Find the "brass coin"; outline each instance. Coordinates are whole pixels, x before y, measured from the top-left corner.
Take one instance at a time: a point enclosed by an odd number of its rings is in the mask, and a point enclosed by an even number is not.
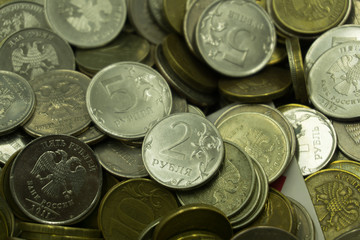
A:
[[[294,108],[306,108],[310,109],[310,107],[302,104],[293,103],[289,103],[289,104],[282,105],[276,108],[279,110],[279,111],[283,113],[290,110]]]
[[[282,44],[280,44],[278,43],[268,63],[266,64],[271,65],[277,64],[283,61],[287,56],[287,52],[285,46]],[[261,0],[263,1],[265,0]]]
[[[28,240],[103,240],[103,238],[96,238],[82,237],[66,235],[47,234],[46,233],[32,232],[23,231],[20,235],[21,238],[24,238]]]
[[[336,160],[338,161],[334,161],[330,164],[328,166],[329,169],[339,169],[350,172],[354,174],[359,177],[360,177],[360,163],[350,160]]]
[[[0,229],[3,229],[7,236],[12,236],[14,233],[15,223],[15,219],[13,214],[9,206],[5,200],[0,195]],[[1,230],[0,232],[0,237],[1,235]]]
[[[165,17],[172,28],[176,32],[181,35],[183,34],[183,20],[185,15],[186,9],[186,1],[184,0],[163,0],[163,6]]]
[[[217,235],[213,233],[207,231],[203,231],[197,230],[199,231],[190,231],[179,234],[169,239],[170,240],[221,240],[224,238],[221,238]]]
[[[356,240],[360,239],[360,228],[356,228],[354,229],[353,229],[349,231],[344,233],[336,238],[335,240]]]
[[[170,239],[170,238],[187,231],[199,230],[208,231],[217,235],[223,239],[229,239],[232,235],[232,229],[229,221],[223,213],[218,209],[210,205],[204,204],[190,204],[178,208],[169,213],[161,219],[159,224],[156,227],[153,235],[153,239],[156,240]]]
[[[360,227],[360,223],[358,220],[360,213],[360,178],[349,172],[338,169],[326,169],[317,172],[309,176],[305,180],[312,202],[313,203],[323,232],[326,239],[333,239],[342,234],[352,229]]]
[[[256,226],[258,227],[254,227],[248,228],[240,232],[234,236],[231,240],[256,240],[260,239],[265,240],[272,240],[276,239],[287,240],[297,240],[299,239],[292,234],[280,228],[267,226]]]
[[[228,99],[232,101],[238,102],[249,103],[261,103],[271,101],[275,99],[279,98],[285,95],[288,91],[291,85],[291,77],[288,70],[282,68],[276,67],[270,67],[268,66],[260,72],[254,75],[248,77],[227,79],[223,79],[219,80],[218,86],[221,93]]]
[[[175,198],[172,193],[155,182],[151,180],[138,178],[121,182],[109,190],[104,197],[101,202],[99,210],[98,219],[99,227],[102,231],[104,237],[108,240],[115,239],[137,239],[142,231],[146,228],[148,224],[172,210],[177,208],[177,203]]]
[[[7,239],[8,235],[9,237],[9,232],[6,220],[4,215],[0,210],[0,239]]]

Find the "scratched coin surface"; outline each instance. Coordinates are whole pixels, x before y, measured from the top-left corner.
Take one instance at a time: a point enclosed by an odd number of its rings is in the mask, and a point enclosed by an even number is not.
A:
[[[337,169],[325,169],[311,175],[307,178],[305,180],[308,190],[323,232],[326,239],[333,239],[342,234],[352,229],[360,227],[359,217],[360,213],[360,178],[349,172]]]
[[[205,203],[216,207],[222,211],[227,217],[230,217],[241,210],[248,202],[253,193],[256,177],[252,161],[238,146],[230,142],[224,142],[225,152],[224,162],[217,175],[208,183],[200,188],[189,191],[180,191],[176,194],[183,205],[194,203]]]
[[[127,10],[125,0],[97,0],[93,1],[81,0],[57,0],[59,1],[45,0],[45,14],[51,28],[63,38],[71,44],[83,48],[88,48],[102,46],[114,39],[121,31],[125,23]]]
[[[56,70],[41,74],[29,82],[35,93],[37,102],[34,113],[27,123],[23,126],[26,132],[33,136],[40,136],[52,134],[66,134],[75,135],[81,132],[90,124],[91,120],[86,108],[85,97],[87,88],[90,82],[90,78],[81,73],[70,70]]]
[[[16,32],[8,37],[3,43],[0,48],[0,55],[2,56],[0,60],[0,69],[10,71],[18,74],[28,80],[33,79],[34,77],[46,72],[57,69],[66,69],[75,70],[75,63],[74,54],[69,44],[66,42],[59,36],[49,30],[37,28],[28,28]]]
[[[163,119],[152,128],[145,137],[142,148],[143,159],[146,168],[152,178],[167,187],[175,189],[190,189],[195,188],[203,184],[212,178],[219,168],[223,161],[224,153],[224,146],[220,134],[213,124],[205,118],[195,114],[189,113],[177,113]]]
[[[10,188],[15,201],[22,211],[31,219],[41,223],[52,224],[69,224],[77,222],[81,220],[88,215],[98,202],[101,193],[102,179],[102,169],[96,157],[90,147],[75,137],[63,135],[50,135],[35,139],[24,148],[17,156],[14,160],[10,173]]]
[[[103,69],[94,76],[88,88],[86,96],[86,105],[92,119],[96,126],[104,132],[112,137],[120,139],[136,139],[144,137],[149,128],[162,118],[170,114],[172,105],[172,100],[171,91],[165,79],[155,70],[143,64],[134,62],[120,62],[111,65]]]
[[[216,2],[207,7],[199,18],[196,30],[196,41],[200,54],[211,67],[222,74],[232,77],[240,77],[250,75],[255,73],[262,69],[269,61],[275,48],[276,36],[275,29],[271,19],[264,9],[251,0],[240,0],[238,1],[228,0]]]
[[[27,121],[33,112],[35,105],[35,95],[33,90],[27,80],[17,74],[11,72],[5,71],[0,71],[0,136],[10,132],[14,130]]]
[[[0,41],[11,35],[13,33],[22,29],[27,28],[45,28],[49,29],[48,23],[45,18],[44,9],[42,5],[36,3],[25,1],[19,1],[17,2],[13,1],[11,2],[0,6]]]

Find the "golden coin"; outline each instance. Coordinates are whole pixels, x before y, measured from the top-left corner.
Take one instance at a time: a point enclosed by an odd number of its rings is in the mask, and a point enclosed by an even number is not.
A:
[[[223,79],[219,80],[218,86],[221,93],[229,100],[247,103],[261,103],[271,101],[275,99],[279,98],[285,95],[288,91],[291,85],[291,77],[288,70],[281,68],[272,66],[268,66],[260,72],[254,75],[247,77],[239,78]]]
[[[182,0],[163,0],[163,6],[165,17],[167,20],[172,29],[178,33],[178,34],[183,35],[183,22],[186,11],[186,2],[188,1]]]
[[[360,221],[358,220],[360,215],[360,178],[349,172],[338,169],[327,169],[316,172],[305,179],[306,184],[323,232],[326,239],[333,239],[342,234],[352,229],[360,227]]]
[[[296,218],[294,210],[290,201],[280,192],[270,187],[268,198],[264,208],[261,214],[258,218],[251,226],[271,226],[280,228],[291,233],[295,233],[296,229]]]
[[[291,75],[295,97],[296,100],[303,104],[308,104],[309,100],[308,101],[308,96],[306,88],[303,61],[301,50],[300,43],[298,38],[286,38],[286,42],[285,40],[290,69]],[[344,0],[339,0],[342,1]]]
[[[98,223],[99,227],[102,231],[104,237],[108,240],[115,239],[137,239],[141,233],[150,223],[166,214],[171,210],[176,209],[178,205],[175,198],[172,193],[152,180],[146,179],[138,178],[121,182],[117,184],[106,193],[100,204],[98,216]]]
[[[225,215],[218,209],[210,205],[204,204],[189,204],[176,209],[169,213],[161,219],[159,223],[156,227],[154,231],[153,238],[155,240],[161,240],[168,239],[184,232],[200,230],[207,231],[213,233],[217,235],[223,239],[229,239],[232,235],[232,229],[229,221]]]
[[[20,237],[29,240],[105,240],[102,238],[96,238],[82,237],[67,235],[45,234],[47,233],[30,232],[25,231],[21,232]]]
[[[188,86],[193,88],[201,92],[209,93],[217,90],[217,81],[216,74],[205,64],[194,57],[188,48],[185,43],[178,35],[174,34],[170,34],[164,39],[163,44],[163,52],[170,65],[174,71]]]
[[[294,103],[289,103],[291,104],[280,105],[282,106],[277,107],[278,110],[283,113],[289,110],[296,108],[306,108],[310,109],[310,107],[306,106],[306,105]]]
[[[277,44],[275,49],[272,55],[270,61],[266,64],[271,65],[273,65],[281,62],[287,57],[287,53],[286,48],[283,44]],[[280,39],[278,38],[277,38],[278,40]]]
[[[168,240],[223,240],[223,238],[221,238],[215,234],[207,231],[203,231],[197,230],[199,231],[190,231],[182,233],[171,238]]]
[[[349,12],[350,0],[335,0],[331,1],[311,0],[312,1],[304,0],[290,0],[285,2],[281,0],[272,0],[272,5],[271,5],[275,18],[275,22],[281,24],[284,28],[300,34],[319,34],[340,24]]]
[[[360,163],[356,161],[348,160],[338,160],[334,161],[330,164],[329,164],[328,168],[331,169],[339,169],[350,172],[354,174],[359,177],[360,177]]]

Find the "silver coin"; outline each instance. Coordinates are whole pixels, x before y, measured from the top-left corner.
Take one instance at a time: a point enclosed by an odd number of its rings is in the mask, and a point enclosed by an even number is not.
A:
[[[206,116],[202,110],[198,107],[190,104],[188,104],[188,112],[191,113],[197,114],[203,117],[207,117]]]
[[[2,56],[0,60],[0,69],[14,72],[29,80],[43,73],[56,69],[66,69],[75,70],[75,61],[74,54],[69,44],[56,34],[48,30],[37,28],[30,28],[28,29],[24,29],[14,33],[6,39],[0,48],[0,55]]]
[[[345,42],[330,49],[320,56],[311,69],[307,81],[307,86],[310,100],[317,109],[327,116],[339,119],[351,119],[360,118],[360,92],[358,74],[360,70],[360,42]]]
[[[186,99],[178,94],[174,91],[172,91],[173,102],[172,109],[171,113],[184,112],[188,112],[188,105]]]
[[[11,72],[5,71],[0,71],[0,135],[8,133],[14,130],[27,121],[33,112],[35,105],[35,95],[33,90],[27,80],[17,74]]]
[[[87,108],[93,121],[98,128],[110,136],[119,139],[136,139],[144,137],[147,131],[162,118],[169,115],[171,111],[172,101],[171,91],[165,79],[155,70],[143,64],[134,62],[120,62],[111,65],[103,69],[94,76],[87,90],[86,99]]]
[[[335,129],[337,136],[338,144],[338,148],[347,156],[357,161],[360,161],[360,151],[359,146],[360,142],[359,139],[360,135],[359,133],[360,127],[359,129],[360,124],[359,121],[351,122],[344,122],[332,121],[332,123]]]
[[[167,21],[164,14],[164,9],[163,0],[147,0],[148,2],[149,9],[154,19],[161,28],[166,32],[172,32],[171,27]]]
[[[89,125],[91,126],[79,135],[76,136],[78,139],[84,142],[89,145],[95,144],[95,143],[99,142],[105,138],[106,138],[106,135],[102,132],[95,126],[93,125]]]
[[[166,35],[166,32],[162,30],[158,24],[156,23],[151,14],[149,8],[149,4],[147,0],[131,0],[128,5],[129,11],[128,16],[129,14],[129,19],[132,24],[135,28],[138,34],[142,36],[149,41],[154,44],[160,44],[163,40]]]
[[[48,22],[52,29],[68,42],[73,45],[84,48],[89,48],[102,46],[108,43],[112,40],[119,34],[123,27],[126,19],[126,14],[127,10],[125,0],[97,0],[93,1],[81,0],[59,0],[55,1],[51,0],[45,0],[45,15]]]
[[[353,25],[345,25],[333,28],[323,34],[314,41],[311,46],[307,52],[304,60],[304,64],[305,76],[307,76],[311,68],[318,58],[325,52],[329,49],[335,46],[348,41],[360,41],[360,26],[352,24]]]
[[[224,146],[220,134],[213,124],[205,118],[191,113],[177,113],[163,119],[152,128],[145,137],[142,148],[143,161],[146,168],[152,178],[164,186],[174,189],[192,189],[200,186],[212,178],[219,168],[223,161],[224,151]]]
[[[298,144],[298,149],[297,158],[299,166],[304,177],[305,176],[314,173],[326,166],[331,159],[335,151],[337,144],[336,132],[330,121],[322,114],[316,110],[304,108],[295,108],[282,112],[293,126],[296,136]]]
[[[315,240],[315,230],[313,222],[311,217],[309,213],[305,207],[300,203],[294,199],[291,198],[287,196],[287,197],[292,204],[293,207],[295,211],[296,223],[297,225],[296,230],[296,236],[299,240],[303,239],[310,240]]]
[[[94,146],[94,151],[100,163],[107,171],[116,176],[120,177],[129,178],[133,178],[144,177],[148,175],[143,162],[141,152],[141,148],[133,147],[127,145],[117,140],[110,138]]]
[[[4,39],[14,33],[22,29],[29,28],[44,28],[48,29],[50,28],[45,18],[44,11],[44,7],[39,4],[26,1],[19,1],[17,2],[12,2],[5,4],[0,7],[0,41]]]
[[[219,1],[212,4],[203,12],[198,21],[196,29],[196,44],[202,57],[215,70],[225,75],[232,77],[240,77],[250,75],[259,71],[264,67],[270,59],[275,48],[276,42],[276,37],[275,28],[271,19],[264,9],[251,0],[241,0],[237,1],[229,0]]]
[[[3,136],[1,136],[0,141],[0,163],[5,164],[9,160],[12,155],[26,146],[32,139],[32,138],[23,132],[21,131],[17,131],[10,134]]]

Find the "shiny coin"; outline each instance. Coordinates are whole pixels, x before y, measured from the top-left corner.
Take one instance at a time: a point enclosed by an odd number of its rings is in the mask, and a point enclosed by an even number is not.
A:
[[[13,1],[6,4],[1,5],[0,10],[0,42],[4,39],[19,30],[27,28],[43,28],[50,29],[44,15],[44,8],[41,4],[34,3],[27,1],[19,1],[17,2]]]
[[[327,116],[339,119],[352,119],[360,117],[360,105],[358,102],[358,96],[359,92],[358,87],[357,72],[360,65],[360,42],[346,42],[332,48],[319,57],[311,69],[307,80],[307,84],[310,100],[316,108]],[[326,68],[326,71],[321,70]]]
[[[336,238],[334,239],[337,240],[356,240],[360,239],[360,228],[357,228],[353,229],[349,231],[342,234]]]
[[[41,74],[48,71],[58,69],[66,69],[75,70],[75,63],[73,51],[67,42],[66,42],[56,34],[48,30],[37,28],[31,28],[18,31],[8,37],[0,47],[0,54],[2,57],[0,61],[0,68],[3,70],[11,71],[16,73],[28,80],[32,79]]]
[[[201,55],[210,66],[217,71],[225,75],[232,77],[240,77],[250,75],[255,73],[262,69],[269,61],[275,48],[276,35],[274,26],[270,18],[263,8],[262,8],[253,1],[248,1],[244,0],[238,1],[228,1],[218,1],[210,5],[203,13],[199,19],[196,30],[196,38],[197,46]]]
[[[230,79],[222,78],[219,82],[218,86],[221,93],[228,99],[235,102],[262,103],[274,100],[281,97],[287,93],[291,85],[291,77],[289,71],[282,68],[276,67],[267,67],[255,75],[244,78],[232,78]]]
[[[163,77],[155,70],[143,64],[132,62],[119,62],[105,68],[96,74],[92,80],[87,90],[86,101],[87,106],[90,116],[97,127],[107,134],[115,138],[122,139],[136,139],[144,137],[149,128],[162,118],[170,114],[172,103],[171,90]]]
[[[165,17],[167,20],[172,29],[177,33],[181,35],[183,34],[183,23],[184,17],[186,10],[186,1],[182,0],[163,0],[163,10]]]
[[[141,233],[150,223],[166,214],[172,210],[177,208],[177,203],[175,197],[166,189],[162,187],[152,180],[138,178],[121,182],[109,190],[102,200],[100,205],[98,218],[99,226],[102,231],[104,238],[108,240],[129,239],[138,239]]]
[[[314,205],[325,239],[333,239],[342,234],[352,229],[360,227],[360,222],[357,220],[360,213],[360,194],[359,190],[360,182],[360,178],[348,172],[337,169],[325,169],[311,175],[307,178],[305,180],[312,202]]]
[[[338,146],[346,155],[355,160],[360,161],[360,151],[359,147],[360,141],[360,134],[358,133],[360,130],[360,123],[358,122],[342,122],[334,121],[332,122],[336,132],[338,141]]]
[[[116,176],[127,178],[131,178],[144,177],[148,175],[143,162],[141,152],[141,148],[133,147],[127,145],[117,140],[113,139],[108,139],[94,146],[94,151],[100,163],[105,169],[111,173]]]
[[[287,240],[294,240],[301,239],[296,237],[292,234],[280,228],[267,226],[259,226],[255,227],[252,227],[244,230],[238,233],[230,239],[233,240],[256,240],[260,239],[265,240],[272,240],[276,239]]]
[[[24,126],[25,131],[34,136],[42,136],[52,134],[68,134],[75,135],[85,130],[88,125],[90,124],[91,120],[86,108],[85,97],[86,91],[90,82],[90,78],[78,72],[69,70],[57,70],[40,74],[29,82],[35,93],[36,97],[36,105],[35,110],[32,116]]]
[[[339,169],[350,172],[354,174],[359,177],[360,177],[360,163],[350,160],[337,160],[328,165],[329,170],[330,169]]]
[[[50,135],[43,137],[37,138],[25,147],[17,156],[12,165],[10,175],[10,188],[15,201],[22,211],[30,218],[38,222],[48,224],[68,224],[80,221],[90,213],[98,202],[100,196],[102,183],[102,174],[101,167],[96,158],[92,150],[84,143],[74,137],[63,135]]]
[[[106,138],[106,135],[102,132],[95,126],[93,125],[89,125],[91,126],[79,135],[76,136],[78,139],[84,142],[89,145],[95,144],[95,143],[99,142],[105,138]]]
[[[187,113],[177,113],[163,119],[152,128],[145,137],[142,148],[142,153],[145,166],[151,177],[164,186],[175,189],[190,189],[198,187],[212,178],[219,168],[223,161],[224,151],[223,143],[220,134],[213,124],[205,118],[195,114]]]
[[[294,199],[287,197],[290,201],[293,207],[295,212],[296,222],[296,232],[295,236],[300,240],[302,239],[311,240],[315,240],[315,230],[313,222],[311,217],[306,208],[300,203]]]
[[[264,169],[270,183],[276,180],[284,171],[289,161],[290,155],[290,142],[283,128],[274,120],[264,114],[249,112],[242,112],[228,118],[218,125],[220,133],[224,140],[228,140],[234,142],[252,158],[260,163]]]
[[[88,71],[95,74],[103,68],[114,63],[122,61],[131,61],[140,62],[144,60],[148,55],[150,51],[150,45],[148,41],[141,37],[134,34],[122,33],[113,41],[105,46],[100,48],[90,49],[76,49],[75,56],[77,64],[81,66]]]
[[[25,123],[29,118],[33,112],[35,105],[35,95],[33,90],[27,80],[20,76],[14,73],[6,71],[0,71],[0,135],[3,135],[12,131]]]
[[[316,110],[304,108],[295,108],[284,112],[285,116],[293,126],[296,136],[298,144],[298,151],[297,158],[299,166],[304,177],[305,176],[314,173],[325,167],[332,157],[335,151],[337,144],[336,132],[330,121],[322,114]]]
[[[132,0],[128,2],[128,7],[129,11],[128,13],[130,22],[135,28],[137,33],[142,36],[149,41],[154,44],[160,44],[164,38],[167,34],[156,22],[151,14],[149,7],[149,2],[142,0]]]
[[[191,191],[180,191],[176,194],[183,205],[194,203],[202,203],[214,206],[221,210],[227,217],[230,217],[244,208],[244,207],[249,201],[254,191],[255,182],[256,176],[253,167],[252,161],[239,147],[232,143],[224,141],[225,153],[223,166],[220,169],[218,174],[210,182],[198,189],[195,189]]]
[[[48,22],[52,29],[68,42],[73,45],[84,48],[88,48],[102,46],[114,39],[119,34],[123,27],[126,19],[126,12],[127,10],[125,0],[105,0],[89,2],[84,0],[69,0],[53,1],[45,0],[45,14]]]
[[[156,227],[153,235],[153,239],[156,240],[169,239],[185,231],[199,230],[208,231],[217,235],[223,239],[229,239],[232,235],[232,229],[230,224],[227,218],[221,211],[214,207],[209,205],[203,204],[193,204],[189,205],[186,205],[172,211],[162,218],[159,223]]]

